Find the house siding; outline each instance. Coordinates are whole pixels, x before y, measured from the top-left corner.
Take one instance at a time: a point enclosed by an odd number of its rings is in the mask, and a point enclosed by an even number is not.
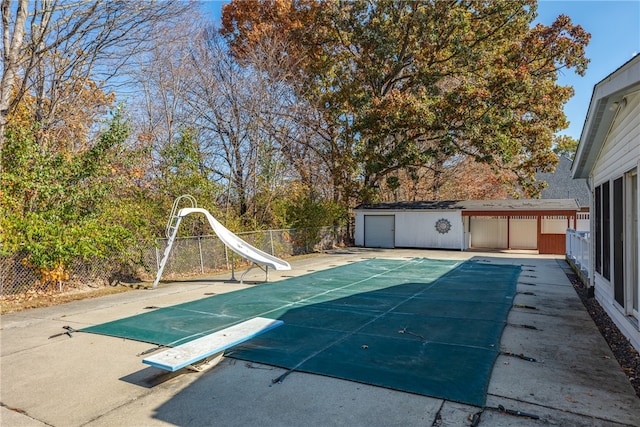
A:
[[[640,116],[640,93],[636,93],[635,95],[627,97],[627,104],[625,108],[621,110],[612,125],[611,130],[599,155],[593,170],[593,179],[596,186],[607,180],[618,177],[637,166],[640,155],[640,121],[636,119]]]
[[[401,247],[424,248],[462,249],[463,229],[462,217],[460,212],[398,212],[396,215],[396,246]],[[435,227],[436,222],[441,219],[447,220],[450,225],[450,230],[445,233],[438,232]]]
[[[591,175],[594,188],[608,182],[611,190],[608,204],[613,210],[614,198],[613,193],[614,181],[623,177],[632,170],[639,168],[640,154],[640,92],[626,96],[626,104],[615,117],[609,132],[595,163]],[[640,350],[640,335],[638,325],[638,314],[622,307],[615,297],[615,262],[613,250],[614,244],[614,237],[613,228],[609,228],[611,232],[606,232],[603,236],[609,238],[609,247],[612,248],[608,266],[603,266],[602,272],[593,271],[593,283],[595,287],[595,296],[619,328],[630,340],[634,347]],[[640,239],[640,235],[631,236],[628,231],[624,229],[625,239]],[[629,255],[625,248],[625,259],[622,268],[626,268]],[[610,270],[609,279],[603,275]],[[639,283],[631,284],[638,289]],[[636,259],[636,266],[640,264]]]

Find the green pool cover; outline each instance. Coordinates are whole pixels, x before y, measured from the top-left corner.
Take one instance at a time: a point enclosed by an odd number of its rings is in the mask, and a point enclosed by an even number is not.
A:
[[[484,406],[487,387],[494,362],[500,350],[500,339],[507,315],[513,303],[520,267],[468,261],[463,263],[420,258],[409,260],[391,260],[373,259],[207,298],[83,329],[83,331],[133,339],[160,345],[176,346],[256,316],[282,319],[284,325],[228,350],[226,356],[276,366],[290,370],[319,374],[480,406]]]

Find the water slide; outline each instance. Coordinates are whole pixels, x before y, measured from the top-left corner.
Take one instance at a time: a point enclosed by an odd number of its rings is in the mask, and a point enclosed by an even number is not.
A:
[[[179,211],[178,215],[183,217],[189,214],[198,212],[205,215],[214,231],[223,243],[232,250],[244,258],[249,260],[259,265],[267,266],[279,271],[292,269],[289,263],[254,247],[249,244],[233,233],[225,227],[218,221],[206,210],[202,208],[184,208]]]
[[[186,216],[192,213],[201,213],[206,217],[213,230],[223,243],[234,252],[253,263],[252,267],[244,273],[242,277],[254,266],[263,267],[268,279],[268,267],[278,271],[292,270],[289,263],[265,252],[258,249],[246,242],[226,228],[218,221],[205,209],[196,207],[195,200],[190,196],[186,195],[178,198],[174,203],[174,207],[167,228],[167,237],[169,239],[152,288],[157,287],[177,233],[180,222]],[[185,198],[192,201],[192,207],[184,208],[175,213],[180,200]]]

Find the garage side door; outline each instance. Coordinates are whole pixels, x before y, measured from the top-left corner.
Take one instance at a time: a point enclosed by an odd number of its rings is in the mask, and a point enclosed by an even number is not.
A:
[[[395,215],[364,215],[364,222],[365,227],[364,232],[364,247],[391,248],[395,247]]]

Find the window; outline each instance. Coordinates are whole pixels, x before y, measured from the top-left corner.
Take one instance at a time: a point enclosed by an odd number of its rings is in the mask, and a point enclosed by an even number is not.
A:
[[[596,272],[602,274],[602,198],[602,186],[597,186],[595,189],[595,216],[594,220],[595,236],[595,268]]]
[[[624,260],[625,262],[624,236],[623,238],[624,228],[624,202],[623,197],[624,193],[623,188],[623,177],[619,177],[613,181],[612,196],[612,252],[613,256],[612,261],[613,270],[612,272],[614,291],[614,299],[623,307],[625,307]]]
[[[610,239],[611,235],[611,223],[610,200],[610,186],[609,182],[602,183],[602,274],[605,279],[610,280],[611,260],[611,243]]]

